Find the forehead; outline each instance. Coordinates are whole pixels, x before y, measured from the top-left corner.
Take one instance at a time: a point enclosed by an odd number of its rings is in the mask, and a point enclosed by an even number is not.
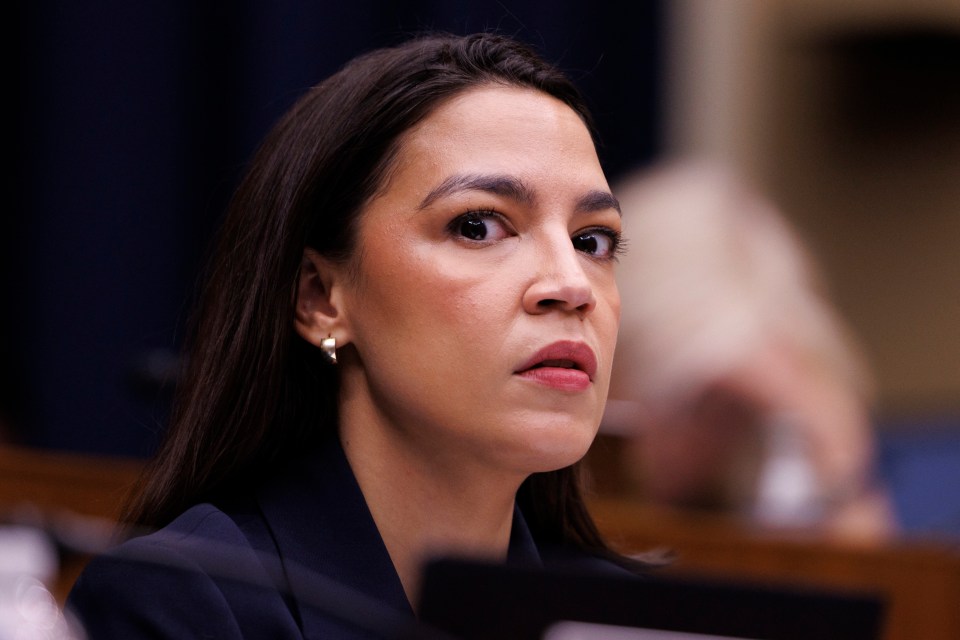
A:
[[[592,147],[592,140],[583,121],[577,112],[560,100],[546,93],[531,88],[506,85],[486,84],[465,90],[443,101],[424,119],[404,135],[405,142],[420,138],[435,137],[464,138],[476,133],[495,136],[497,131],[510,131],[525,130],[529,133],[521,139],[547,135],[570,134],[587,136]]]
[[[525,120],[532,115],[544,115],[561,116],[586,128],[580,115],[564,102],[546,92],[529,87],[491,82],[470,87],[440,101],[414,130],[431,121],[436,124],[447,119],[455,119],[467,113],[484,120],[508,114]],[[529,111],[534,107],[534,113]]]
[[[498,85],[483,85],[460,93],[443,102],[428,116],[400,138],[392,173],[394,178],[415,180],[427,188],[429,183],[455,173],[509,172],[526,180],[559,179],[589,182],[594,189],[600,182],[605,183],[591,135],[579,114],[563,102],[535,89]]]

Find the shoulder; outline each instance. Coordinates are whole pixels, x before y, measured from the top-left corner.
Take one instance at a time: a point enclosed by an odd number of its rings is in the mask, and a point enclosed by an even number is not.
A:
[[[69,597],[68,606],[91,638],[179,638],[186,637],[241,638],[252,629],[265,637],[297,637],[296,626],[279,586],[278,559],[269,547],[269,537],[254,514],[228,513],[212,505],[204,504],[193,507],[164,528],[144,536],[133,538],[91,561],[78,580]]]
[[[91,565],[88,572],[104,565],[121,564],[129,571],[157,570],[162,571],[172,570],[204,575],[216,583],[239,582],[269,584],[272,565],[276,560],[276,552],[263,520],[253,511],[236,510],[228,512],[210,504],[200,504],[189,509],[165,527],[147,534],[133,537],[99,557]]]
[[[615,578],[648,578],[656,568],[665,563],[627,556],[606,549],[588,550],[566,545],[561,547],[554,546],[540,549],[543,565],[549,571],[574,573]]]

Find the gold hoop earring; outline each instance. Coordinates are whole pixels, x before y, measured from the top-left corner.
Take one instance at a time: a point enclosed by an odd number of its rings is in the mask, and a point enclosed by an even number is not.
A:
[[[321,341],[321,349],[323,353],[329,360],[333,364],[337,364],[336,343],[336,339],[332,337],[328,337]]]

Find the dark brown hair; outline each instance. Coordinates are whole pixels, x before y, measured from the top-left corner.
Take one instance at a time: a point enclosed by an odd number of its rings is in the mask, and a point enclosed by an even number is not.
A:
[[[332,260],[346,261],[355,247],[355,225],[359,212],[383,183],[402,134],[429,115],[442,101],[471,87],[492,83],[532,88],[558,98],[580,115],[592,132],[589,115],[575,86],[560,72],[518,42],[491,33],[462,37],[442,35],[423,37],[361,56],[304,95],[267,135],[231,201],[202,289],[169,430],[126,513],[128,523],[149,527],[163,526],[192,504],[236,494],[271,473],[292,456],[337,432],[338,373],[294,329],[294,299],[303,250],[309,246]],[[583,504],[574,467],[530,477],[517,495],[535,536],[544,541],[602,550],[606,549]]]

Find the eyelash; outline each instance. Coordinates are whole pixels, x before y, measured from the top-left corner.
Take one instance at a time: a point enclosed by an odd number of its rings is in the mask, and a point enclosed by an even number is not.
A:
[[[462,225],[467,222],[494,220],[501,224],[505,229],[511,229],[506,219],[503,215],[492,209],[480,209],[467,212],[457,216],[447,224],[446,229],[447,233],[455,238],[464,239],[471,242],[483,242],[484,240],[477,240],[465,237],[462,233]]]
[[[596,233],[606,236],[609,240],[611,245],[608,254],[604,256],[595,256],[592,254],[585,254],[590,257],[602,261],[617,261],[619,257],[625,254],[626,250],[626,243],[620,232],[608,227],[598,226],[579,230],[572,238],[572,240],[591,234]]]
[[[572,242],[585,236],[596,233],[606,236],[610,242],[609,254],[602,256],[598,256],[585,252],[583,253],[593,259],[601,261],[615,261],[626,252],[625,242],[620,232],[608,227],[596,226],[578,230],[571,238]],[[448,234],[455,238],[465,239],[461,232],[463,223],[470,221],[476,221],[495,220],[499,222],[507,229],[511,229],[504,216],[496,210],[490,209],[481,209],[467,212],[457,216],[447,224],[446,229]],[[471,242],[483,242],[483,240],[466,239]]]

